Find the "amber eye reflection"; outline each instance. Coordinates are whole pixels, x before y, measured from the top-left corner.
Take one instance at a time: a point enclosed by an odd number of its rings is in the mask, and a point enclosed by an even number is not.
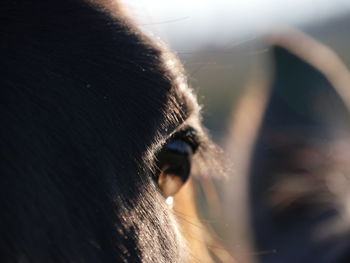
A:
[[[191,168],[191,164],[192,158],[194,151],[190,144],[180,139],[169,140],[163,147],[162,150],[158,153],[157,158],[158,175],[156,179],[159,187],[166,198],[173,195],[177,193],[189,177]]]

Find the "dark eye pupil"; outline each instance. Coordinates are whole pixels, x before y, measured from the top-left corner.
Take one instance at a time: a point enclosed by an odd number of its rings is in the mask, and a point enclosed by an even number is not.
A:
[[[193,153],[192,148],[189,144],[182,140],[176,139],[178,140],[172,140],[168,142],[165,144],[165,148],[170,151],[178,152],[180,154],[185,154],[192,155]]]
[[[162,150],[158,153],[157,158],[157,166],[159,170],[165,172],[166,174],[170,174],[179,177],[184,183],[188,178],[190,173],[191,167],[191,163],[193,152],[192,147],[188,143],[184,141],[179,139],[174,139],[176,140],[171,140],[165,144]]]

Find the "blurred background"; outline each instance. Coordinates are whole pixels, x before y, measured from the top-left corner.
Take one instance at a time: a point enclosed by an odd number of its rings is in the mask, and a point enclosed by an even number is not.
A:
[[[340,18],[347,16],[350,11],[350,0],[298,0],[290,1],[268,0],[221,0],[217,1],[203,0],[184,0],[172,1],[150,0],[123,0],[129,11],[143,30],[155,38],[159,38],[174,50],[183,63],[188,73],[191,86],[199,93],[200,102],[205,105],[204,111],[205,123],[216,140],[220,142],[226,127],[228,117],[234,104],[249,76],[251,69],[261,66],[261,59],[267,54],[267,49],[261,46],[261,38],[267,33],[289,26],[303,27],[322,24],[319,28],[320,37],[327,39],[340,50],[338,46],[347,44],[344,39],[332,38],[332,27],[337,29],[336,35],[347,38],[348,28]],[[324,28],[325,23],[329,29]]]
[[[267,163],[271,162],[256,155],[261,141],[267,148],[274,148],[277,142],[266,145],[265,137],[260,136],[266,126],[276,134],[286,136],[291,140],[287,144],[299,145],[296,152],[318,148],[320,144],[334,145],[339,129],[347,141],[347,129],[337,123],[348,122],[346,117],[332,118],[332,116],[348,115],[346,86],[339,89],[331,74],[335,71],[346,72],[350,62],[350,54],[348,50],[350,39],[350,0],[298,0],[290,1],[268,0],[220,0],[216,1],[192,0],[165,1],[155,0],[123,0],[129,12],[136,19],[137,23],[147,34],[166,43],[179,57],[185,67],[191,87],[195,90],[203,107],[204,123],[215,142],[225,149],[227,156],[228,178],[203,178],[196,185],[196,193],[199,198],[200,219],[210,230],[217,241],[212,247],[218,262],[231,262],[221,251],[229,251],[237,262],[337,262],[350,262],[348,257],[343,261],[337,256],[346,254],[347,249],[337,245],[343,241],[318,242],[311,238],[304,243],[289,233],[298,233],[300,238],[321,232],[319,228],[311,233],[310,229],[328,220],[329,211],[310,215],[309,211],[321,210],[326,206],[321,201],[302,210],[295,189],[290,190],[294,180],[288,181],[287,191],[291,192],[288,197],[298,204],[293,213],[301,216],[287,222],[283,219],[289,208],[275,217],[275,209],[255,201],[252,192],[261,199],[265,198],[267,189],[274,189],[280,177],[269,170],[265,173],[263,182],[257,180],[252,167],[260,167],[264,171],[266,165],[259,166],[260,162]],[[285,117],[289,120],[281,126],[293,130],[298,127],[298,133],[289,134],[272,125],[262,112],[268,112],[270,107],[272,112],[290,112],[282,106],[275,106],[273,90],[282,85],[275,73],[288,64],[291,72],[284,73],[284,81],[291,82],[303,75],[307,76],[294,84],[303,88],[288,98],[288,105],[299,113],[304,110],[302,118],[273,114],[274,124]],[[301,162],[295,157],[285,157],[280,163],[288,162],[288,173],[310,176],[309,166],[314,159],[302,164],[308,168],[300,171]],[[330,90],[336,90],[334,94],[317,102],[313,93],[320,84],[314,84],[325,75]],[[295,62],[292,57],[274,51],[276,43],[306,60],[312,67],[308,68],[299,61]],[[336,66],[327,67],[335,55],[346,65],[341,70]],[[323,56],[322,45],[330,49],[335,54]],[[318,258],[312,255],[320,250],[331,251]],[[301,109],[300,101],[318,107]],[[321,187],[315,192],[323,194],[329,190],[329,184],[325,184],[327,190]],[[333,130],[328,137],[322,137],[323,130]],[[253,190],[256,183],[264,186],[264,190]],[[307,222],[305,227],[294,228],[300,221]],[[302,30],[306,35],[293,36],[296,30]],[[320,76],[314,76],[313,67],[321,71]],[[308,97],[304,95],[310,86],[313,90]],[[292,93],[288,90],[284,90],[282,97]],[[326,103],[330,100],[335,101],[332,107]],[[308,37],[318,42],[309,44]],[[287,154],[284,150],[277,155],[283,156]],[[313,116],[328,116],[319,118],[315,121]],[[301,67],[300,74],[292,75]],[[309,126],[314,126],[313,132],[309,132]],[[339,174],[341,168],[335,167],[335,171]],[[306,187],[308,194],[314,189]],[[308,133],[301,139],[297,136]],[[319,64],[317,57],[324,60]],[[264,227],[270,231],[264,234]],[[305,145],[305,141],[314,143]],[[276,228],[280,223],[284,227]],[[332,203],[332,209],[337,205]],[[279,235],[285,236],[280,240]],[[328,107],[322,111],[318,109]]]

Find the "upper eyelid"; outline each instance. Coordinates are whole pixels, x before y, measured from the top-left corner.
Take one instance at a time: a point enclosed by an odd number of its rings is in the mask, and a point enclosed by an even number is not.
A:
[[[185,125],[173,133],[166,141],[174,140],[179,139],[184,141],[190,145],[194,153],[196,152],[201,145],[201,141],[199,132],[193,127],[189,125]]]

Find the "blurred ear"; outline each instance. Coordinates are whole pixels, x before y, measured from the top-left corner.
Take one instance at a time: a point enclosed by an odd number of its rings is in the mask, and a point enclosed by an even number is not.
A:
[[[340,262],[336,260],[344,255],[349,246],[343,241],[350,237],[343,233],[336,238],[328,233],[320,238],[326,229],[342,217],[339,207],[341,200],[329,190],[329,179],[334,178],[339,174],[344,174],[336,148],[340,141],[349,144],[350,124],[350,116],[347,106],[348,102],[342,91],[342,83],[349,75],[343,71],[344,66],[336,56],[327,47],[302,34],[279,39],[271,48],[273,67],[271,75],[270,89],[251,157],[249,176],[250,212],[256,248],[259,252],[275,250],[279,252],[259,256],[259,260],[265,262]],[[333,74],[342,71],[343,75]]]

